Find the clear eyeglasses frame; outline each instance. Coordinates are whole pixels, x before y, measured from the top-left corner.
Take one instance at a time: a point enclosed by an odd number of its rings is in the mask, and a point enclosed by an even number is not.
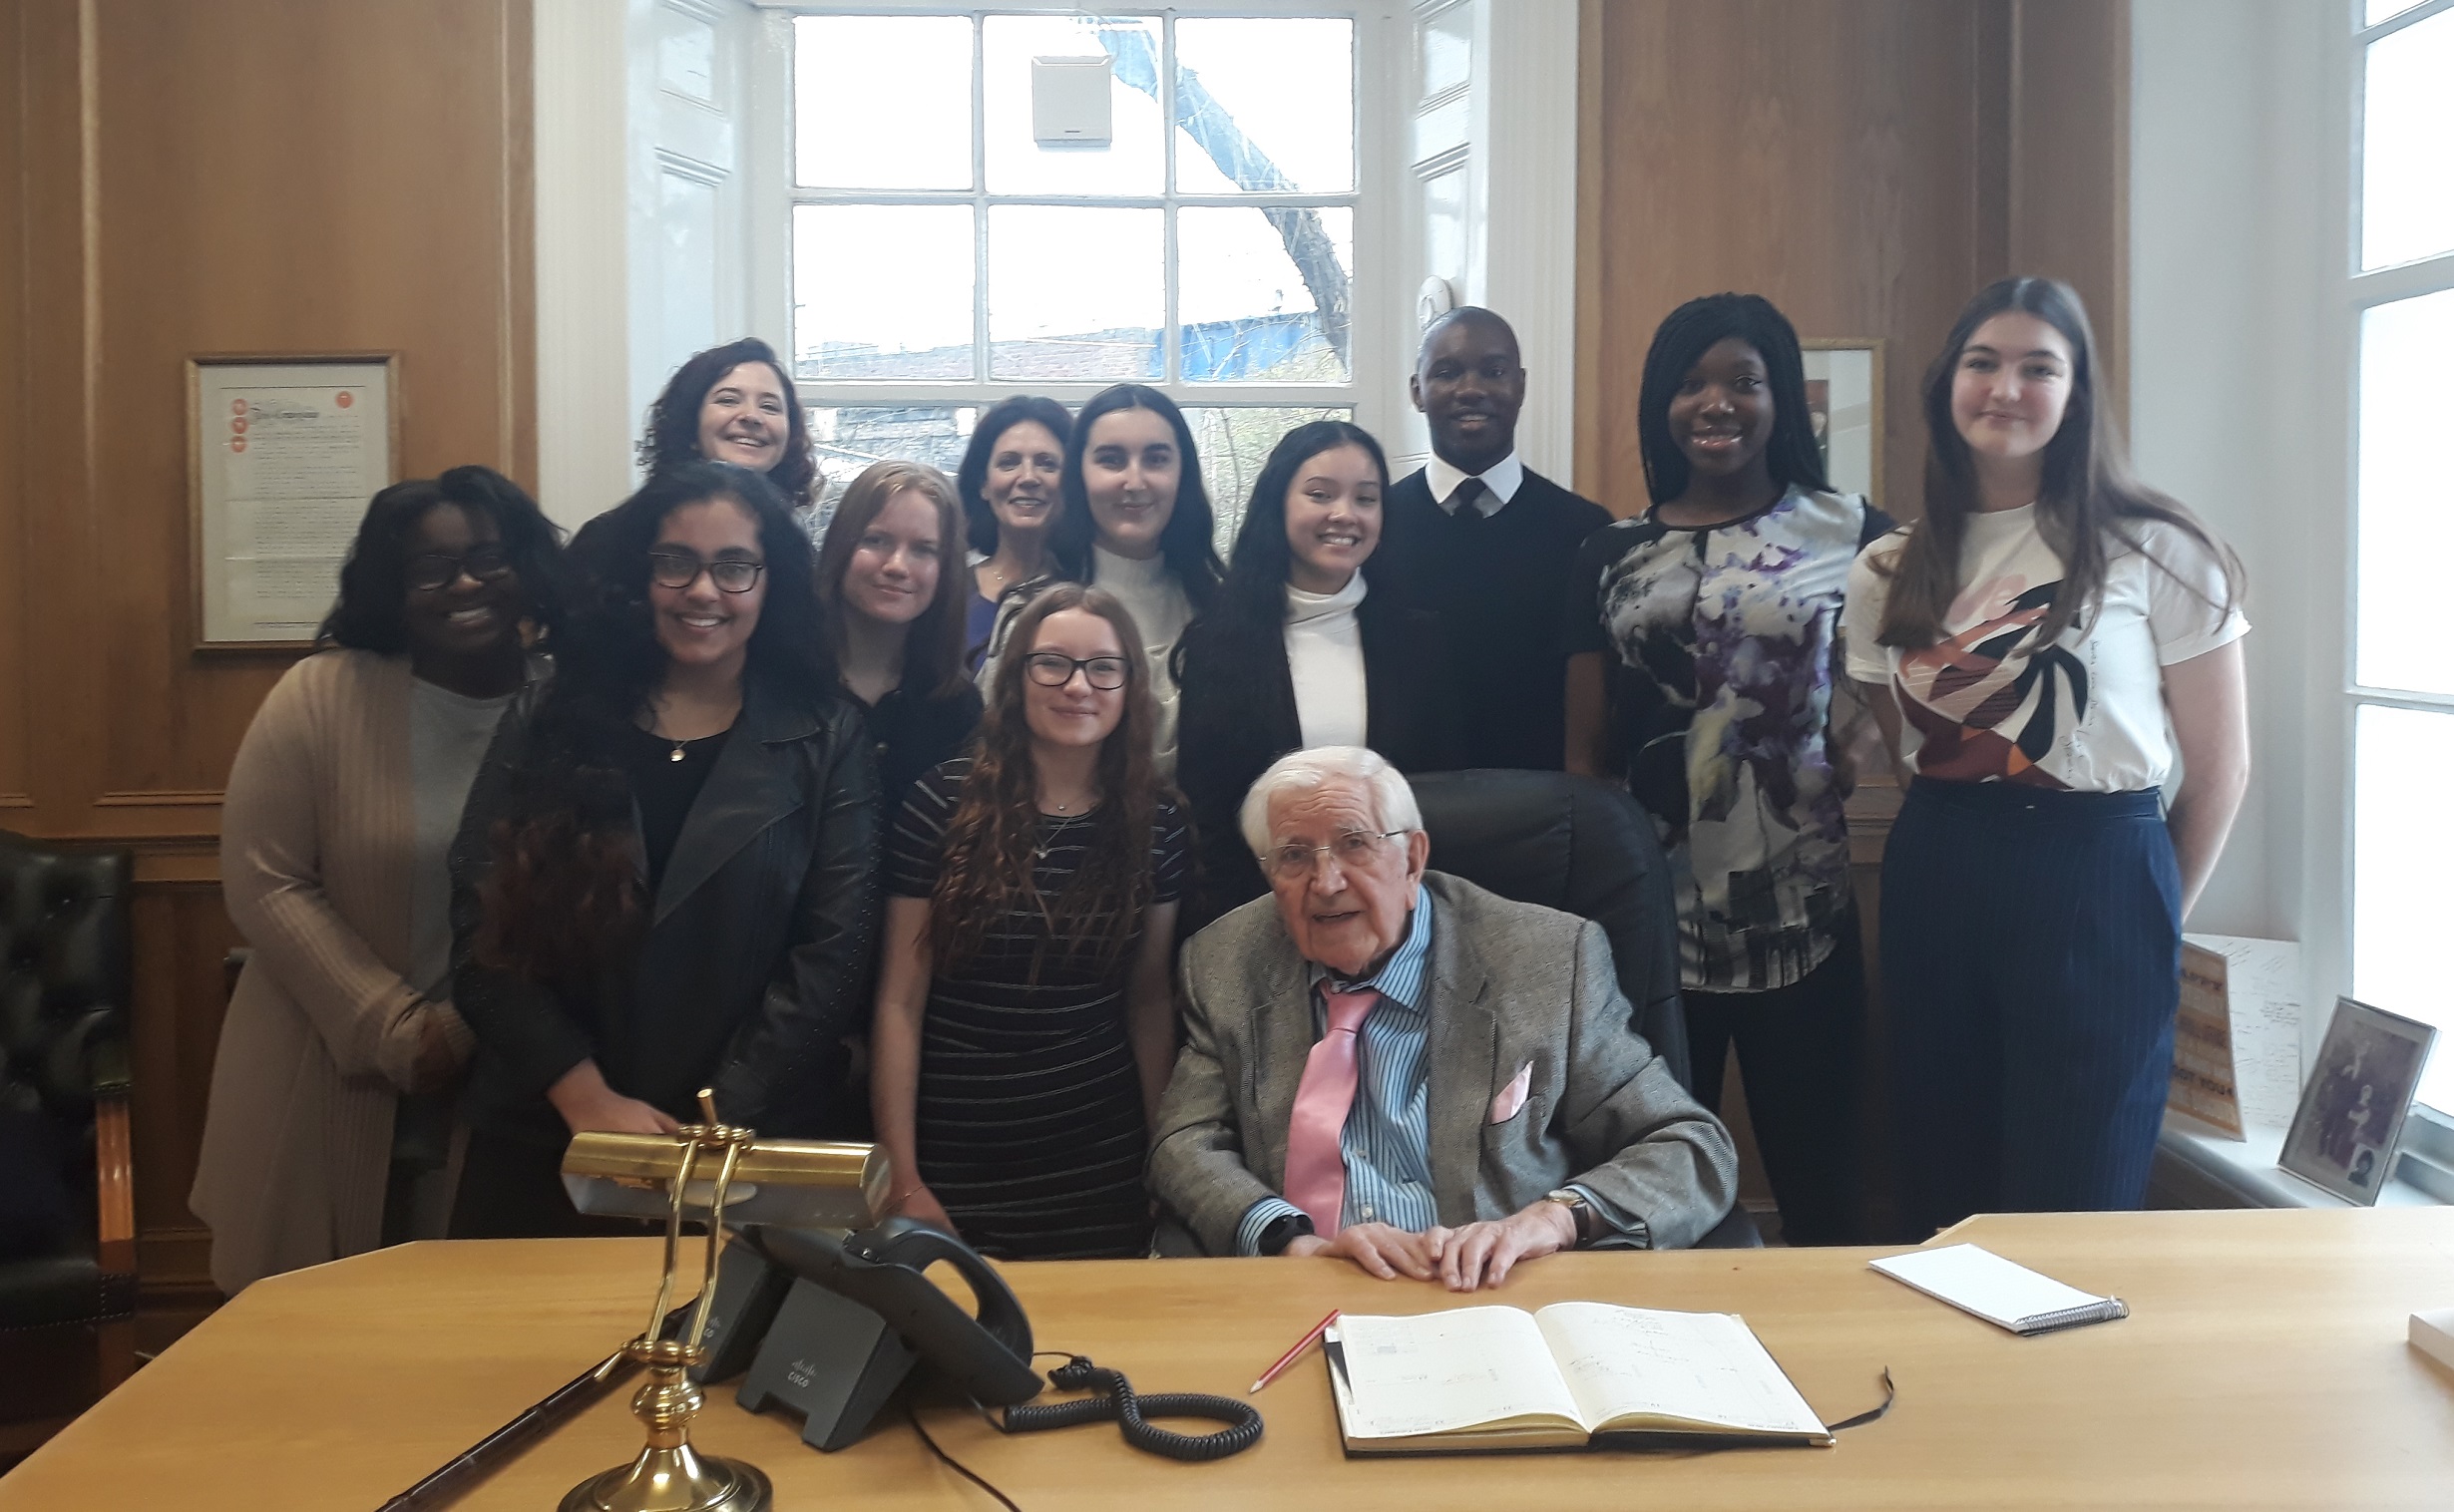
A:
[[[1031,681],[1044,687],[1061,688],[1071,681],[1077,669],[1083,674],[1092,690],[1115,691],[1125,686],[1129,670],[1126,658],[1119,656],[1100,656],[1089,658],[1073,658],[1054,652],[1032,652],[1024,659],[1024,671]]]
[[[1389,840],[1410,833],[1405,828],[1382,832],[1347,831],[1326,845],[1312,846],[1291,843],[1272,848],[1264,857],[1268,873],[1279,880],[1292,880],[1310,875],[1317,868],[1317,857],[1325,853],[1332,855],[1342,869],[1368,866],[1378,857]]]
[[[651,579],[656,585],[669,589],[683,589],[692,585],[702,572],[709,575],[718,589],[728,593],[744,593],[754,587],[767,567],[763,562],[726,558],[707,563],[691,552],[649,552],[648,559]]]

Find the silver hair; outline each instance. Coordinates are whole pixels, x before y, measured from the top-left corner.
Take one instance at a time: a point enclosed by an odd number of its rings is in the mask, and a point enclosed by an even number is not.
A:
[[[1273,763],[1251,786],[1238,815],[1241,833],[1257,859],[1270,849],[1269,812],[1273,799],[1282,792],[1318,789],[1331,777],[1345,777],[1365,783],[1373,793],[1378,823],[1387,830],[1411,832],[1423,829],[1420,807],[1406,778],[1381,755],[1364,747],[1326,746],[1292,752]]]

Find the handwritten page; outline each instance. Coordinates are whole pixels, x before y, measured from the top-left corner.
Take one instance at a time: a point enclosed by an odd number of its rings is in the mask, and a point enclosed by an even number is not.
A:
[[[1541,1309],[1535,1319],[1588,1426],[1598,1429],[1622,1419],[1673,1419],[1768,1433],[1824,1435],[1824,1425],[1744,1322],[1734,1315],[1639,1310],[1594,1303],[1563,1303]]]
[[[1348,1428],[1350,1438],[1367,1439],[1446,1432],[1532,1417],[1555,1418],[1570,1425],[1582,1422],[1577,1402],[1562,1381],[1533,1318],[1515,1308],[1479,1306],[1409,1318],[1342,1315],[1339,1326],[1351,1391],[1360,1411]]]
[[[2063,1284],[1974,1245],[1962,1244],[1873,1260],[1869,1267],[1954,1307],[2014,1331],[2050,1315],[2094,1307],[2119,1306],[2111,1301]]]

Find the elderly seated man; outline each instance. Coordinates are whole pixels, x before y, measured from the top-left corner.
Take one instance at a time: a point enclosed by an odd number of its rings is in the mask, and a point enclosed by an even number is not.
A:
[[[1430,844],[1408,782],[1373,751],[1327,746],[1284,756],[1256,781],[1241,810],[1241,827],[1274,892],[1225,915],[1186,944],[1180,964],[1187,1039],[1159,1108],[1150,1185],[1212,1255],[1342,1255],[1384,1280],[1403,1274],[1465,1292],[1500,1283],[1517,1262],[1575,1247],[1670,1248],[1692,1245],[1730,1210],[1738,1163],[1728,1131],[1687,1095],[1635,1028],[1600,926],[1554,910],[1515,903],[1427,868]]]

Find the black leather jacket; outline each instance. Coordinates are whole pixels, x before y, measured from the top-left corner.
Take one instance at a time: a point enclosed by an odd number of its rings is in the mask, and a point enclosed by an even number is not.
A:
[[[490,835],[510,808],[514,774],[528,757],[535,686],[506,714],[472,788],[451,857],[455,1004],[480,1041],[469,1106],[472,1120],[560,1139],[566,1132],[543,1093],[576,1064],[593,1057],[613,1089],[694,1122],[696,1090],[712,1085],[720,1118],[780,1137],[831,1134],[859,1113],[842,1107],[846,1034],[858,1024],[878,920],[876,775],[858,711],[833,698],[814,707],[753,673],[745,683],[742,711],[675,842],[637,948],[608,953],[584,994],[481,967],[469,959],[479,921],[478,887],[492,866]]]

